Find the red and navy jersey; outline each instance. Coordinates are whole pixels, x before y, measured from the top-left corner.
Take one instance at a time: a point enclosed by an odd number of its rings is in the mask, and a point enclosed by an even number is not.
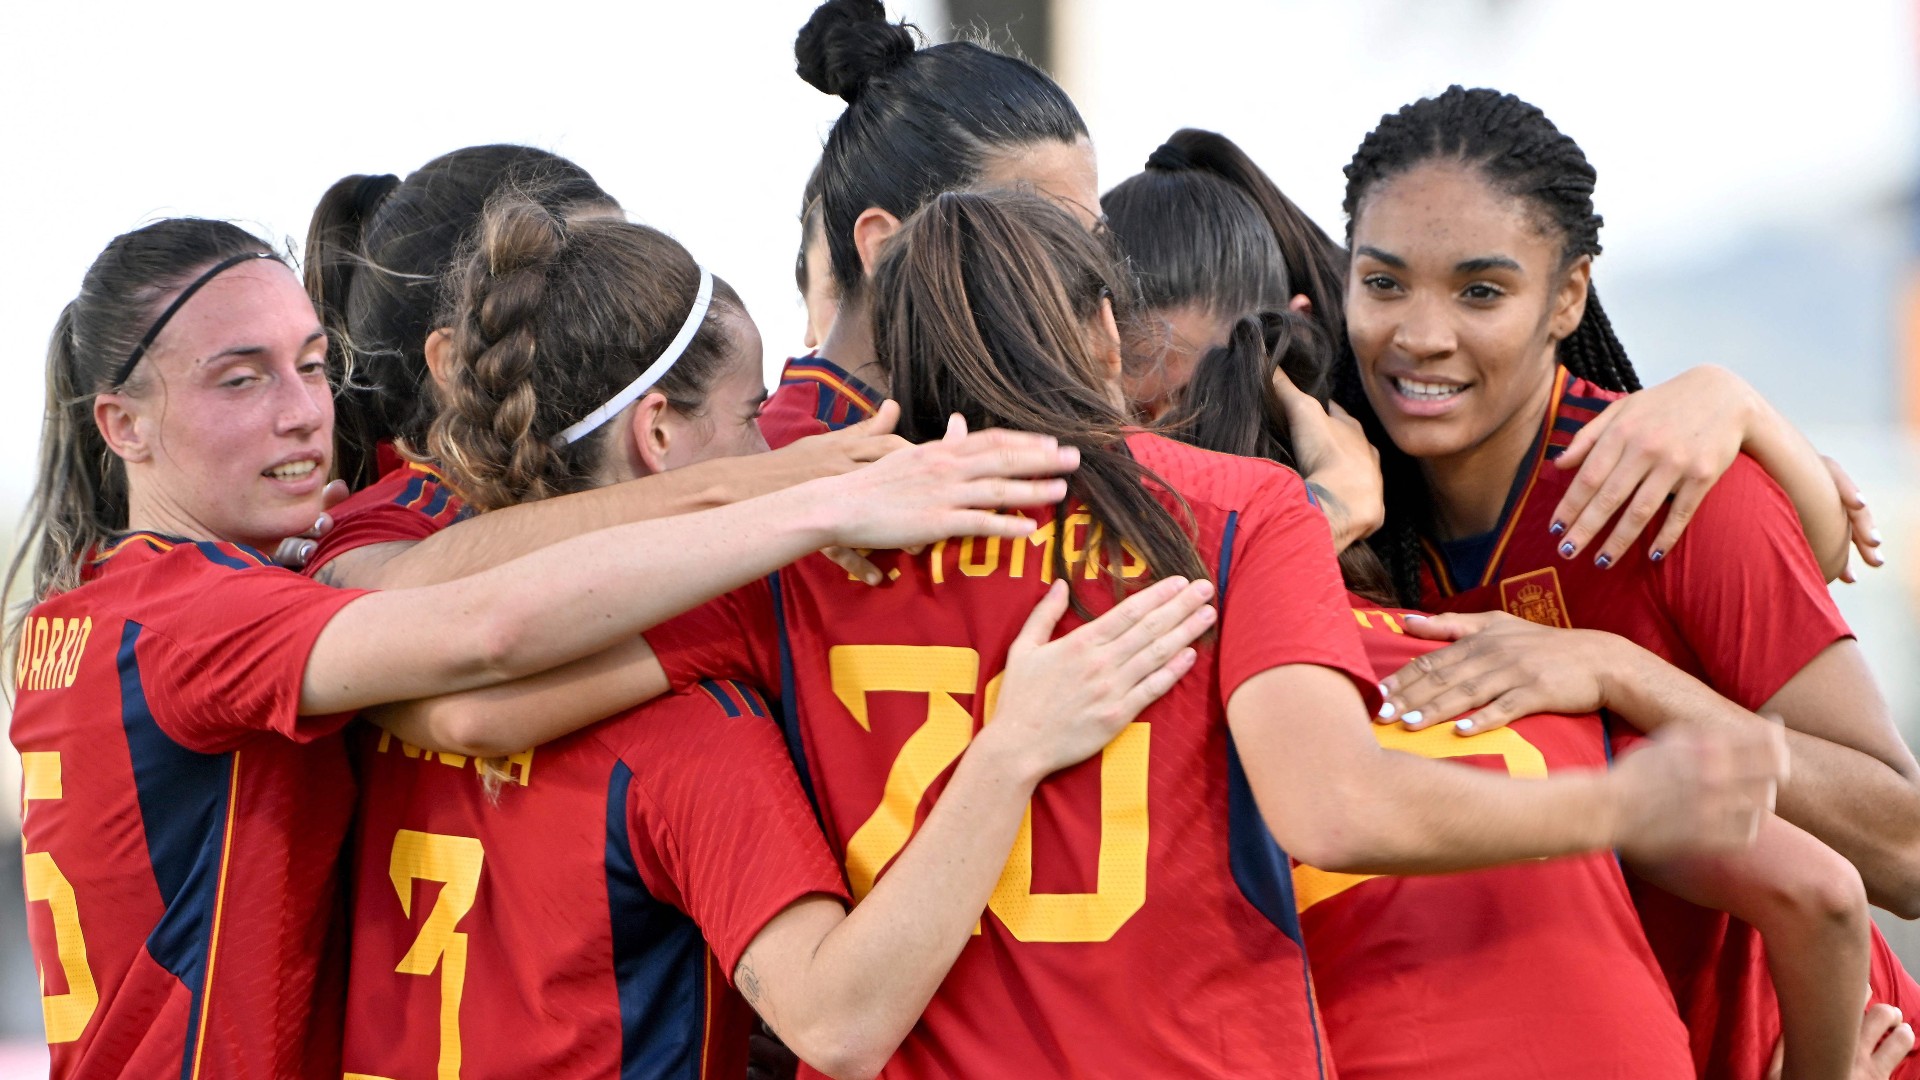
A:
[[[349,497],[331,512],[336,525],[320,540],[304,571],[312,575],[333,558],[360,547],[389,542],[418,542],[473,514],[435,467],[423,463],[403,461],[374,483]]]
[[[1317,664],[1347,674],[1368,697],[1374,685],[1338,574],[1327,526],[1293,473],[1272,463],[1209,453],[1146,434],[1127,440],[1135,457],[1187,500],[1201,553],[1222,593],[1217,637],[1192,672],[1095,757],[1042,783],[976,933],[884,1075],[895,1077],[1065,1076],[1318,1077],[1333,1074],[1318,1037],[1287,859],[1265,828],[1229,736],[1224,705],[1243,681],[1281,664]],[[947,540],[918,555],[876,554],[889,584],[871,589],[817,555],[645,634],[677,688],[707,677],[748,677],[781,686],[787,744],[857,898],[869,892],[940,794],[949,771],[994,705],[1010,643],[1061,567],[1095,613],[1112,606],[1107,570],[1139,583],[1149,572],[1139,554],[1103,543],[1100,526],[1083,510],[1037,513],[1039,529],[1028,538]]]
[[[764,406],[758,422],[769,447],[776,450],[804,437],[842,429],[874,415],[887,395],[874,390],[837,365],[815,355],[788,359],[778,386]]]
[[[164,1076],[223,1078],[337,1077],[345,950],[337,868],[355,797],[340,729],[349,716],[300,716],[301,682],[312,644],[332,616],[362,593],[329,588],[278,567],[252,548],[135,531],[97,552],[79,587],[38,604],[26,618],[14,669],[18,694],[9,735],[23,762],[23,825],[29,934],[40,971],[54,1078]]]
[[[1486,1080],[1665,1078],[1683,1080],[1694,1075],[1687,1031],[1643,932],[1619,864],[1607,852],[1463,873],[1413,877],[1340,874],[1296,864],[1295,893],[1330,1044],[1343,1080],[1472,1076]],[[1529,778],[1607,767],[1607,730],[1599,715],[1532,715],[1478,736],[1463,739],[1444,724],[1413,733],[1397,725],[1373,727],[1386,748]],[[1375,672],[1381,678],[1444,644],[1406,636],[1400,610],[1379,608],[1355,595],[1353,612]]]
[[[1448,611],[1503,610],[1542,624],[1606,630],[1635,641],[1747,709],[1758,708],[1827,646],[1851,635],[1830,597],[1790,501],[1756,463],[1741,455],[1706,497],[1679,545],[1656,563],[1643,541],[1604,571],[1588,555],[1562,560],[1550,528],[1552,511],[1577,473],[1552,463],[1581,427],[1620,395],[1561,371],[1541,433],[1515,482],[1499,526],[1491,558],[1477,581],[1456,581],[1437,551],[1429,547],[1424,607]],[[1763,1074],[1779,1030],[1777,1009],[1758,934],[1745,924],[1634,881],[1634,892],[1649,939],[1666,972],[1691,1034],[1701,1077],[1750,1080]],[[1647,526],[1651,537],[1664,516]]]
[[[779,729],[759,693],[737,683],[710,681],[506,760],[490,763],[414,748],[369,727],[353,733],[364,787],[354,845],[353,949],[344,1064],[349,1077],[509,1076],[614,1079],[742,1077],[754,1013],[730,986],[731,973],[752,938],[782,909],[811,893],[846,898],[842,880],[786,756]],[[483,767],[497,777],[492,794],[482,782]]]

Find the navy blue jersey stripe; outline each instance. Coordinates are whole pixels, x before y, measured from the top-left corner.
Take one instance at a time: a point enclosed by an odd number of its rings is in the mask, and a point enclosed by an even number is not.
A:
[[[783,594],[778,571],[768,577],[777,627],[781,687],[780,696],[781,728],[790,758],[817,820],[824,830],[824,822],[808,764],[799,718],[792,650],[783,602]]]
[[[420,497],[424,490],[426,479],[425,475],[416,475],[409,482],[400,495],[393,500],[394,505],[409,506]]]
[[[451,496],[451,491],[446,485],[436,484],[433,495],[428,503],[421,511],[425,516],[432,517],[436,516],[444,510]]]
[[[770,718],[770,712],[757,690],[745,684],[730,680],[728,684],[744,703],[749,712],[756,716],[764,718]]]
[[[1277,844],[1261,815],[1230,733],[1227,742],[1229,841],[1230,870],[1243,896],[1294,943],[1301,951],[1301,966],[1309,1023],[1316,1050],[1317,1075],[1324,1079],[1326,1070],[1303,935],[1298,917],[1288,855]],[[1224,527],[1216,574],[1216,608],[1222,610],[1227,596],[1238,513],[1230,512]]]
[[[206,541],[199,541],[194,543],[195,548],[211,562],[234,569],[244,570],[253,568],[255,564],[250,563],[221,549],[217,543]]]
[[[621,1080],[700,1080],[704,1068],[706,972],[706,943],[690,917],[651,896],[640,876],[630,841],[627,816],[628,792],[634,778],[629,766],[620,761],[611,772],[607,794],[605,868],[613,947],[614,970],[621,1017]]]
[[[728,717],[739,717],[742,713],[740,708],[722,685],[714,680],[709,679],[699,682],[700,688],[708,694],[722,709]]]
[[[186,750],[165,734],[152,717],[140,674],[137,645],[143,626],[129,620],[124,626],[116,661],[120,684],[122,719],[153,873],[165,910],[146,940],[146,949],[155,962],[181,980],[191,994],[181,1075],[190,1077],[204,1002],[206,966],[210,948],[228,814],[232,755],[205,755]]]
[[[1562,407],[1571,406],[1591,411],[1597,413],[1603,411],[1612,404],[1612,400],[1601,398],[1577,396],[1569,392],[1562,397]]]

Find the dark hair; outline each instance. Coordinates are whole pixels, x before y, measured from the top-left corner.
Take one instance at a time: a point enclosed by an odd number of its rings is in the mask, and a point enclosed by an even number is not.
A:
[[[467,501],[482,511],[593,488],[612,421],[569,445],[557,442],[559,434],[608,401],[664,352],[690,314],[699,285],[700,267],[682,246],[658,230],[614,219],[569,219],[547,206],[511,193],[489,204],[472,247],[455,261],[441,323],[453,330],[452,359],[443,409],[430,428],[426,446]],[[722,312],[745,313],[732,287],[715,278],[711,304],[697,334],[653,389],[683,414],[698,415],[733,346]]]
[[[442,278],[463,239],[471,234],[488,199],[501,191],[518,191],[552,208],[600,205],[618,207],[585,170],[564,158],[530,147],[503,144],[468,147],[437,157],[402,180],[392,175],[353,175],[336,182],[321,199],[309,224],[305,281],[330,335],[330,361],[337,372],[351,365],[356,378],[340,380],[336,426],[341,474],[357,489],[376,478],[375,444],[391,440],[421,446],[437,404],[423,349],[442,299]]]
[[[1062,507],[1082,500],[1103,528],[1106,564],[1118,588],[1124,540],[1157,575],[1206,575],[1189,530],[1152,492],[1153,487],[1178,495],[1133,458],[1124,441],[1130,421],[1100,387],[1104,374],[1087,329],[1109,295],[1125,311],[1127,282],[1102,243],[1056,204],[1031,195],[948,192],[937,196],[897,232],[875,274],[875,347],[902,410],[898,432],[913,442],[938,438],[956,411],[974,428],[1001,427],[1047,433],[1080,450],[1081,462]],[[1054,546],[1055,573],[1066,576],[1065,544]]]
[[[1166,435],[1201,448],[1238,456],[1265,458],[1298,470],[1289,419],[1271,378],[1276,368],[1285,372],[1295,386],[1325,407],[1331,400],[1332,348],[1319,324],[1285,309],[1242,318],[1235,323],[1226,345],[1209,351],[1196,365],[1173,410],[1162,424]],[[1340,553],[1341,571],[1349,589],[1380,602],[1390,602],[1393,592],[1388,575],[1378,556],[1363,544],[1353,544]]]
[[[1436,97],[1421,99],[1387,116],[1365,137],[1345,171],[1349,243],[1366,195],[1380,183],[1430,161],[1451,161],[1475,169],[1494,188],[1522,202],[1544,228],[1561,239],[1561,270],[1580,257],[1601,254],[1598,233],[1603,221],[1591,202],[1597,175],[1577,143],[1559,131],[1540,109],[1508,93],[1453,85]],[[1431,496],[1416,463],[1393,444],[1366,398],[1350,347],[1335,373],[1335,398],[1362,423],[1381,456],[1387,521],[1370,541],[1389,569],[1403,602],[1416,605],[1420,596],[1421,534],[1432,526]],[[1572,333],[1556,345],[1556,359],[1574,374],[1611,390],[1634,391],[1641,384],[1593,289],[1589,289],[1583,317]]]
[[[1143,171],[1113,187],[1101,200],[1107,223],[1140,276],[1145,303],[1158,309],[1198,304],[1216,314],[1234,318],[1285,307],[1295,293],[1309,297],[1313,317],[1332,340],[1343,334],[1346,252],[1288,198],[1239,146],[1221,134],[1191,128],[1177,131],[1149,157]]]
[[[46,408],[37,481],[26,512],[24,534],[7,572],[4,596],[31,556],[34,569],[32,601],[79,586],[82,566],[92,550],[128,525],[128,491],[124,464],[110,451],[93,418],[95,396],[113,389],[114,375],[158,317],[165,299],[211,267],[234,256],[273,252],[266,242],[229,222],[192,218],[165,219],[114,238],[87,269],[78,296],[62,310],[50,339],[46,362]],[[138,364],[118,392],[139,396],[148,388],[147,364]]]
[[[881,0],[829,0],[817,8],[794,42],[798,74],[820,91],[841,96],[849,105],[827,137],[819,167],[821,198],[834,277],[844,298],[859,296],[864,269],[853,239],[853,225],[863,211],[876,206],[904,220],[938,193],[968,186],[982,174],[993,155],[1044,141],[1071,144],[1088,133],[1083,120],[1063,90],[1034,65],[964,41],[917,48],[915,29],[906,23],[888,24]]]

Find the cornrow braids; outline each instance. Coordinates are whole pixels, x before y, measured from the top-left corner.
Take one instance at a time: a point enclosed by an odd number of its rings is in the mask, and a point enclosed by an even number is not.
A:
[[[1475,169],[1489,184],[1528,207],[1543,228],[1561,240],[1560,270],[1603,251],[1598,235],[1604,219],[1594,210],[1592,199],[1597,173],[1577,143],[1558,129],[1538,107],[1500,91],[1454,85],[1435,97],[1422,99],[1385,116],[1363,140],[1345,169],[1347,240],[1351,247],[1355,218],[1368,194],[1383,182],[1431,161],[1451,161]],[[1387,566],[1405,604],[1419,601],[1422,556],[1418,537],[1432,522],[1431,498],[1414,462],[1388,438],[1361,387],[1356,362],[1349,346],[1335,374],[1335,399],[1361,422],[1380,453],[1386,488],[1386,522],[1370,542]],[[1569,371],[1609,390],[1639,390],[1640,382],[1594,290],[1589,288],[1582,319],[1569,336],[1556,344],[1556,357]]]

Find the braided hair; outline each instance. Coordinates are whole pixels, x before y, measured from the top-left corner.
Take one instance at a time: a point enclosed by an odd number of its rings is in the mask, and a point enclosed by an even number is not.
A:
[[[1350,247],[1356,214],[1367,194],[1384,181],[1432,161],[1450,161],[1474,168],[1492,187],[1522,202],[1561,244],[1560,270],[1603,250],[1597,235],[1603,222],[1591,201],[1597,174],[1576,142],[1558,130],[1539,108],[1508,93],[1453,85],[1436,97],[1422,99],[1384,117],[1365,138],[1344,170],[1347,181],[1344,203]],[[1360,421],[1380,454],[1385,483],[1386,522],[1370,541],[1387,566],[1403,603],[1417,604],[1420,597],[1421,533],[1432,526],[1431,496],[1414,460],[1394,445],[1365,396],[1350,342],[1335,370],[1334,398]],[[1572,333],[1556,344],[1556,358],[1574,374],[1609,390],[1634,391],[1642,386],[1593,289],[1589,288],[1583,317]]]
[[[456,260],[438,324],[452,328],[452,348],[442,407],[427,436],[427,449],[468,503],[483,511],[594,488],[617,423],[608,422],[573,443],[557,437],[627,385],[665,351],[686,318],[699,288],[700,268],[682,245],[655,229],[614,219],[574,219],[519,194],[490,201],[469,249]],[[712,304],[692,341],[652,388],[683,415],[700,416],[711,388],[732,358],[733,334],[725,316],[745,317],[736,292],[716,277]]]

